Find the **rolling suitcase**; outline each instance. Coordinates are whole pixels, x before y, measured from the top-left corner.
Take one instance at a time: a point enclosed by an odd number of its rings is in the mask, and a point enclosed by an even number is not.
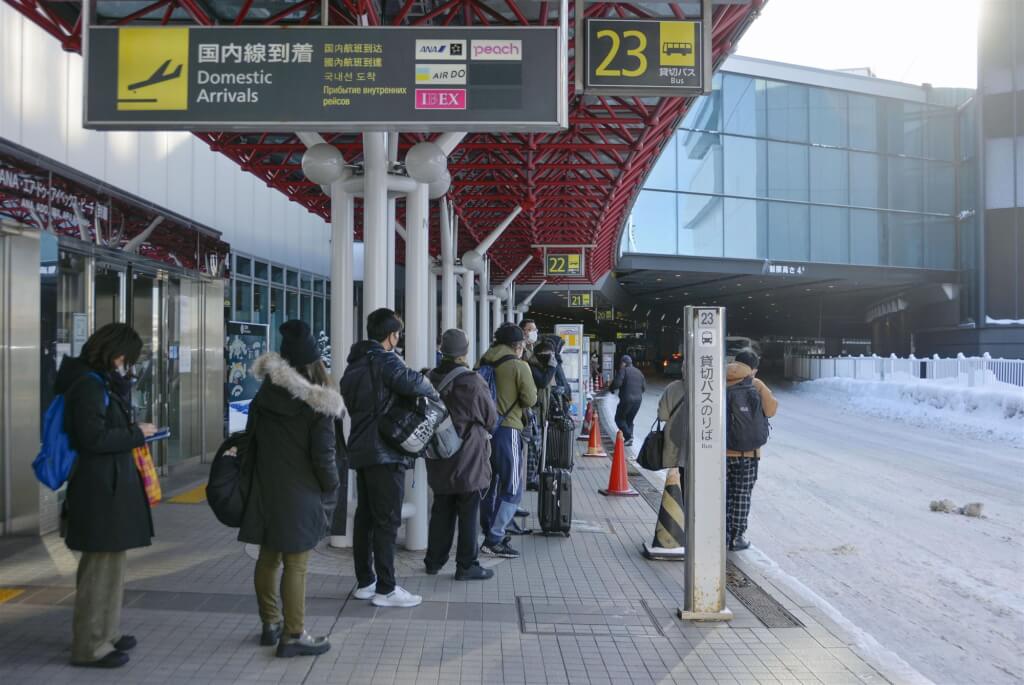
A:
[[[568,537],[571,526],[572,516],[572,486],[571,473],[568,469],[547,467],[541,472],[538,496],[538,517],[543,534],[561,533]]]
[[[574,462],[575,440],[574,427],[570,421],[564,421],[553,418],[547,425],[546,453],[544,462],[546,466],[553,468],[572,469]]]

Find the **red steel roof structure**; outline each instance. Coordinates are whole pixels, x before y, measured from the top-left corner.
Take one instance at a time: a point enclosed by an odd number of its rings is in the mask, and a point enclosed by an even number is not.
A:
[[[577,94],[571,78],[568,91],[570,128],[556,133],[469,133],[449,159],[453,182],[449,195],[461,219],[459,254],[473,246],[519,204],[523,210],[491,251],[497,277],[509,272],[539,244],[591,244],[584,281],[594,282],[612,269],[622,226],[644,180],[693,98],[615,97]],[[544,25],[557,21],[558,3],[545,0],[335,0],[178,0],[128,1],[98,0],[95,4],[98,23],[117,24],[233,25],[321,24],[323,11],[331,25],[356,25],[362,16],[369,25],[511,26]],[[329,220],[329,200],[318,186],[304,177],[300,165],[305,146],[291,133],[199,133],[194,134],[254,176]],[[81,50],[81,1],[4,0],[60,41],[67,51]],[[712,61],[716,69],[763,6],[763,0],[714,0]],[[699,18],[699,2],[587,2],[586,17],[639,18]],[[323,132],[324,139],[339,147],[348,163],[359,163],[363,149],[358,135]],[[402,133],[400,147],[403,151],[427,136]],[[520,280],[534,280],[543,265],[535,258]],[[572,8],[570,3],[569,75],[573,74]]]

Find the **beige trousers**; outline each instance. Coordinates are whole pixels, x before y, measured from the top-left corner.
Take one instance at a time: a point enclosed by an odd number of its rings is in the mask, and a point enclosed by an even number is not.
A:
[[[120,638],[120,622],[124,591],[124,584],[127,554],[123,552],[86,552],[82,554],[78,567],[72,631],[72,661],[78,663],[95,661],[115,650],[113,643]]]

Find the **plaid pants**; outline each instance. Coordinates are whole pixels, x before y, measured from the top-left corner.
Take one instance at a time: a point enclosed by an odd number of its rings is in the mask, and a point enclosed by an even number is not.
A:
[[[751,494],[757,478],[759,459],[754,457],[727,457],[726,516],[726,523],[727,543],[743,535],[747,529],[748,519],[751,503]]]

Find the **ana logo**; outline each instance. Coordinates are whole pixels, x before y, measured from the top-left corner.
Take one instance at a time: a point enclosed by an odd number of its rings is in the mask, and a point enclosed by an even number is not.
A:
[[[522,40],[473,40],[471,44],[472,60],[495,61],[522,61]]]
[[[466,110],[466,89],[415,89],[415,109],[420,110]]]
[[[188,76],[189,32],[188,28],[120,28],[118,35],[117,110],[122,111],[153,111],[188,110]]]
[[[416,60],[465,60],[465,54],[466,40],[416,39],[415,44],[415,50]]]

